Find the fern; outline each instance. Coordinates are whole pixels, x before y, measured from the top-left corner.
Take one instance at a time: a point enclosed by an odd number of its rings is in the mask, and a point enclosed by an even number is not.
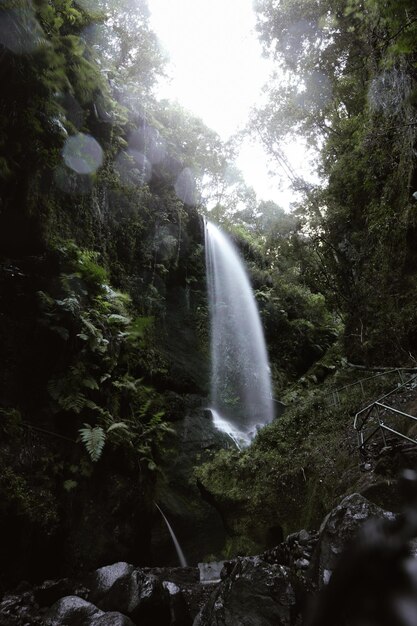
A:
[[[131,319],[128,317],[124,315],[113,313],[109,315],[108,315],[107,319],[109,323],[114,324],[118,324],[123,326],[127,326],[131,323]]]
[[[143,379],[135,379],[129,375],[125,375],[120,379],[116,380],[112,383],[115,388],[119,389],[123,389],[127,391],[130,391],[136,394],[138,390],[139,383],[141,383]]]
[[[117,429],[117,430],[120,429],[129,430],[129,426],[124,422],[116,422],[118,423],[114,423],[107,429],[107,433],[108,433]]]
[[[70,313],[74,316],[78,314],[81,309],[80,303],[76,295],[73,294],[62,300],[55,300],[56,305],[63,310]]]
[[[129,327],[129,331],[128,336],[130,340],[134,343],[144,339],[146,332],[152,325],[154,321],[154,317],[136,317],[131,323]]]
[[[91,376],[88,376],[82,380],[81,383],[83,386],[92,390],[98,390],[99,386],[96,380]]]
[[[106,435],[103,429],[99,426],[92,427],[91,425],[85,423],[83,428],[79,429],[80,436],[92,461],[95,462],[99,459],[102,453],[106,439]]]
[[[76,392],[67,396],[60,396],[57,401],[62,408],[66,411],[72,411],[78,414],[85,408],[87,399],[81,392]]]

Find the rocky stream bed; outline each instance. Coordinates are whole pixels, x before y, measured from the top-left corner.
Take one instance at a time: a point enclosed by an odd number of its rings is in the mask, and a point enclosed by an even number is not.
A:
[[[287,537],[284,542],[260,555],[239,558],[224,562],[219,581],[208,583],[200,582],[199,568],[139,568],[124,562],[115,563],[98,569],[82,579],[63,579],[45,582],[34,586],[23,582],[15,589],[4,594],[0,604],[0,626],[241,626],[279,626],[355,624],[385,624],[391,614],[390,624],[408,625],[407,616],[417,614],[417,567],[412,540],[417,530],[416,512],[410,508],[403,516],[385,511],[357,493],[344,498],[324,520],[318,532],[302,530]],[[361,621],[364,610],[369,613],[369,621]],[[397,618],[400,608],[405,616],[401,622]],[[386,616],[377,621],[377,613]]]

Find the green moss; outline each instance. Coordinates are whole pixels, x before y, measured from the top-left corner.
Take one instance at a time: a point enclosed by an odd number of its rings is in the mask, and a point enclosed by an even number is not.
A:
[[[49,533],[56,529],[59,523],[58,504],[47,484],[47,480],[43,479],[41,484],[37,484],[36,477],[25,477],[14,470],[9,466],[3,465],[0,469],[0,507],[3,516],[16,516],[23,519],[28,523],[45,529]]]
[[[236,450],[223,450],[213,455],[211,460],[197,469],[196,474],[204,487],[211,495],[226,521],[231,535],[228,549],[242,541],[249,541],[264,549],[268,544],[268,536],[271,529],[278,527],[286,534],[303,527],[317,528],[323,517],[344,494],[363,487],[363,476],[360,471],[358,455],[355,450],[356,436],[353,430],[353,417],[359,406],[370,398],[374,398],[389,386],[393,385],[392,378],[371,380],[365,388],[365,398],[359,385],[347,388],[346,393],[340,392],[340,405],[334,408],[330,381],[318,389],[314,384],[308,389],[292,390],[292,402],[284,414],[270,425],[261,430],[250,447],[240,452]],[[354,379],[358,375],[350,370],[350,377]],[[346,371],[345,382],[349,378]]]

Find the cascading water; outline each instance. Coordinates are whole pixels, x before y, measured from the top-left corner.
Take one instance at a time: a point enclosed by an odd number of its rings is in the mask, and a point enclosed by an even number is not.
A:
[[[258,311],[250,284],[239,256],[231,241],[212,223],[206,222],[205,236],[208,295],[211,320],[211,355],[212,363],[211,386],[211,408],[215,426],[228,434],[238,446],[249,444],[258,426],[262,426],[272,421],[274,415],[270,372],[266,347]]]
[[[156,502],[154,502],[155,506],[159,510],[169,532],[175,548],[178,558],[181,567],[187,567],[187,562],[178,540],[168,520],[163,512]]]

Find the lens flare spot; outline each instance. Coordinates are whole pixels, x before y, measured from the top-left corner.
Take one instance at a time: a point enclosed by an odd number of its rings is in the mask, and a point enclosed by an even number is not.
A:
[[[81,174],[92,174],[102,165],[103,159],[103,150],[97,141],[89,135],[79,133],[68,138],[65,144],[62,152],[65,164],[76,173]]]

